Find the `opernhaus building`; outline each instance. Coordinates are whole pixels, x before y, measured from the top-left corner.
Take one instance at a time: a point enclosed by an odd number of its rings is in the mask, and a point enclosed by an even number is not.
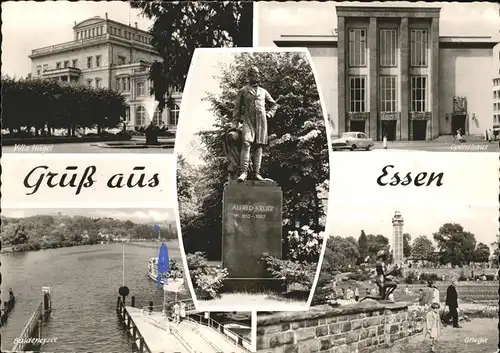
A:
[[[337,6],[337,26],[336,35],[326,36],[292,35],[282,34],[275,44],[281,47],[308,47],[312,57],[334,135],[349,131],[362,131],[375,140],[381,140],[385,134],[389,140],[430,140],[442,135],[453,135],[460,129],[462,134],[479,135],[493,126],[492,89],[493,47],[499,43],[491,37],[442,37],[439,30],[440,8],[353,7]]]

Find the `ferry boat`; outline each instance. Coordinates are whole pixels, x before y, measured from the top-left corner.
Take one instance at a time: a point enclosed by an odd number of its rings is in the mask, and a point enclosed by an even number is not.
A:
[[[148,270],[148,277],[154,281],[156,282],[157,280],[158,268],[158,257],[153,257],[149,259]],[[175,292],[183,290],[184,279],[182,278],[169,278],[167,282],[168,288],[167,290]],[[160,281],[161,285],[165,285],[165,278],[161,278]]]

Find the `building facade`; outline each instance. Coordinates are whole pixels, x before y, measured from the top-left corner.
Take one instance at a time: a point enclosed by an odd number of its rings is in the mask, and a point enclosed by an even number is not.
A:
[[[404,261],[403,242],[403,230],[404,220],[400,212],[396,210],[394,217],[392,218],[393,230],[393,259],[394,263],[402,265]]]
[[[440,8],[358,7],[336,6],[337,28],[334,35],[323,36],[295,35],[283,35],[274,44],[284,47],[306,46],[309,50],[317,73],[317,78],[327,109],[333,134],[338,135],[348,131],[362,131],[375,140],[381,140],[385,136],[390,140],[430,140],[442,135],[454,134],[460,129],[462,134],[482,134],[485,129],[492,127],[491,117],[492,113],[487,97],[491,97],[491,73],[493,48],[497,43],[490,37],[440,37],[439,24]]]
[[[177,124],[180,110],[181,92],[175,92],[171,95],[175,101],[173,109],[165,109],[160,116],[150,92],[153,83],[148,79],[150,65],[155,61],[162,61],[161,57],[150,43],[152,38],[151,34],[138,28],[136,23],[132,26],[117,22],[109,19],[106,12],[105,18],[95,17],[74,24],[73,31],[73,41],[32,50],[30,57],[31,61],[31,78],[54,79],[75,84],[84,84],[90,87],[99,88],[109,88],[120,92],[125,98],[128,108],[124,119],[130,127],[147,125],[152,120],[161,125],[165,125],[171,128],[175,128]]]

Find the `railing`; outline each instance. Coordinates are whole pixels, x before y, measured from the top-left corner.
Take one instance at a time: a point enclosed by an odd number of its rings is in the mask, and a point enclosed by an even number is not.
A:
[[[35,55],[47,53],[58,50],[66,49],[85,44],[89,43],[98,42],[102,41],[104,39],[108,39],[110,35],[106,34],[86,39],[81,39],[62,43],[50,46],[40,48],[32,50],[32,54],[30,55]]]
[[[38,326],[42,324],[40,321],[43,316],[43,301],[34,312],[25,326],[21,334],[18,336],[19,340],[17,340],[12,349],[13,352],[17,352],[24,351],[28,340],[32,335],[34,331],[38,328]]]
[[[194,328],[193,327],[193,331],[194,331],[207,343],[217,352],[223,352],[221,349],[211,342],[211,340],[210,340],[203,335],[198,329]],[[187,318],[189,322],[190,321],[196,322],[197,321],[190,319],[192,318]]]
[[[182,336],[175,328],[171,328],[171,331],[172,333],[181,343],[188,351],[189,353],[193,352],[193,348],[191,346]]]
[[[142,311],[143,313],[150,312],[162,312],[164,307],[162,306],[164,305],[158,305],[154,306],[144,306],[142,307]],[[186,299],[184,300],[180,300],[177,302],[182,303],[182,302],[186,304],[186,312],[190,311],[194,311],[197,312],[196,308],[192,299]]]
[[[140,353],[153,353],[147,344],[138,328],[135,324],[122,301],[120,301],[118,305],[117,311],[119,316],[121,320],[125,326],[128,334],[132,336],[134,343],[137,347]],[[139,340],[139,344],[137,344],[137,340]],[[129,331],[132,330],[132,333]]]
[[[199,321],[189,317],[187,317],[187,320],[199,324],[210,327],[211,328],[222,334],[223,337],[229,342],[245,349],[250,352],[251,342],[247,339],[239,335],[232,331],[230,333],[236,337],[236,341],[231,338],[224,332],[229,329],[225,328],[223,333],[221,330],[221,327],[224,328],[224,325],[210,318],[204,319],[202,315],[196,314],[192,314],[192,316],[199,316]],[[206,323],[204,322],[206,319]],[[243,344],[246,343],[246,345]]]

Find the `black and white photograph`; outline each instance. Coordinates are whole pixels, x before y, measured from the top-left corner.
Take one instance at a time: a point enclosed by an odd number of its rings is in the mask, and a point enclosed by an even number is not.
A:
[[[251,348],[251,313],[198,312],[195,308],[185,280],[173,209],[2,209],[2,298],[6,304],[1,312],[2,340],[2,351],[111,352],[248,352]]]
[[[373,2],[324,2],[289,1],[285,2],[258,2],[255,11],[256,45],[263,47],[299,47],[308,48],[317,71],[319,88],[323,94],[332,134],[333,151],[405,151],[410,150],[472,152],[500,152],[500,130],[500,5],[496,2],[423,2],[395,1]]]
[[[177,193],[181,241],[198,309],[203,310],[261,310],[267,308],[287,310],[307,310],[323,245],[322,241],[328,197],[329,163],[328,133],[314,71],[306,50],[215,49],[196,49],[187,79],[182,114],[193,117],[192,121],[179,124],[175,150],[177,161]],[[299,264],[308,270],[303,272],[295,271]]]
[[[405,352],[496,352],[498,343],[498,290],[499,250],[498,207],[449,204],[417,205],[409,203],[398,205],[336,205],[330,207],[329,222],[335,225],[328,234],[326,249],[312,305],[308,312],[299,313],[285,312],[281,313],[259,312],[257,320],[257,351],[266,353],[291,351],[302,352],[378,352],[382,353]]]
[[[183,87],[194,49],[201,46],[252,46],[253,4],[237,2],[215,3],[188,2],[184,3],[139,1],[79,2],[26,2],[2,2],[2,144],[4,152],[62,153],[172,153],[179,119]]]

